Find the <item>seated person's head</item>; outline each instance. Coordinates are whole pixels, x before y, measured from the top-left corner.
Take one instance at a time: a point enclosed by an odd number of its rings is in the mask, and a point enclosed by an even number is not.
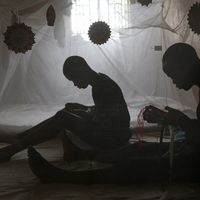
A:
[[[67,79],[73,82],[75,86],[76,86],[80,89],[81,88],[86,88],[89,84],[88,80],[89,74],[90,74],[92,70],[91,69],[87,63],[82,57],[78,56],[71,56],[66,59],[64,64],[63,67],[63,73]]]
[[[187,44],[183,43],[176,43],[168,48],[165,53],[164,52],[162,63],[163,61],[163,70],[166,74],[168,76],[172,79],[174,84],[180,89],[188,90],[194,85],[197,80],[199,80],[200,66],[200,61],[194,48],[191,46]]]

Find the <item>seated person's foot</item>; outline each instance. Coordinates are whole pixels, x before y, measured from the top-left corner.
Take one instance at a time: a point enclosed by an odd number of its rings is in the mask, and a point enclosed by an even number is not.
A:
[[[89,174],[92,178],[93,177],[92,174],[93,171],[90,170],[86,171],[72,171],[60,169],[52,165],[46,160],[31,146],[29,146],[28,150],[29,164],[30,168],[36,177],[43,183],[53,183],[57,182],[70,183],[87,184],[91,184],[91,180],[88,180]]]

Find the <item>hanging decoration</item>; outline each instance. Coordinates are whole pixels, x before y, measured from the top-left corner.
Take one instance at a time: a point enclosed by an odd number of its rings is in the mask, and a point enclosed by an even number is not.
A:
[[[5,38],[4,42],[8,47],[8,49],[13,51],[17,54],[18,53],[24,53],[27,51],[32,49],[32,46],[35,42],[34,38],[35,34],[31,31],[31,27],[26,26],[24,23],[17,23],[15,22],[12,26],[8,26],[6,31],[4,34]]]
[[[145,108],[142,108],[140,111],[140,112],[137,117],[137,123],[139,124],[137,124],[135,132],[136,138],[138,141],[137,145],[139,146],[137,147],[143,147],[147,145],[142,141],[145,129],[144,131],[144,124],[143,113],[145,110]]]
[[[91,41],[95,44],[101,45],[102,44],[106,43],[110,37],[111,33],[110,27],[104,22],[100,21],[96,21],[98,22],[93,23],[89,28],[88,34]]]
[[[152,0],[138,0],[139,3],[142,4],[143,7],[143,5],[148,6],[151,2],[152,4]]]
[[[55,10],[51,4],[48,8],[46,13],[47,23],[48,26],[54,26],[56,15]]]
[[[195,33],[199,35],[200,33],[200,3],[196,3],[195,5],[194,3],[192,7],[191,5],[191,7],[188,14],[188,23],[191,30]]]

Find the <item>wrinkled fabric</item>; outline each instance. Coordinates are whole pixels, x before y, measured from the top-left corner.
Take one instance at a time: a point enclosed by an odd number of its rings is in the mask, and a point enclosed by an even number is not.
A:
[[[2,53],[0,55],[0,124],[29,125],[23,123],[27,120],[22,117],[21,124],[15,124],[15,120],[5,117],[8,112],[13,116],[21,117],[20,113],[17,109],[25,110],[30,116],[33,111],[33,107],[40,109],[39,118],[36,116],[31,119],[31,125],[39,122],[38,119],[45,119],[48,114],[49,117],[49,110],[56,111],[61,108],[68,102],[76,102],[88,105],[93,105],[90,86],[84,90],[79,90],[63,76],[62,69],[63,64],[66,58],[72,55],[77,55],[82,56],[95,71],[105,73],[120,85],[122,90],[130,112],[132,122],[136,122],[136,116],[132,109],[140,109],[147,105],[151,104],[162,109],[167,105],[181,110],[190,116],[195,117],[196,100],[193,96],[192,90],[188,91],[178,90],[169,78],[162,72],[162,55],[169,46],[177,42],[185,42],[190,44],[195,47],[200,55],[199,36],[191,31],[188,25],[187,16],[189,9],[196,1],[192,0],[188,1],[174,0],[155,0],[147,6],[141,6],[141,4],[136,2],[128,5],[127,11],[129,16],[125,21],[121,22],[120,13],[126,8],[122,7],[121,11],[116,10],[113,3],[109,9],[116,11],[117,27],[112,23],[102,14],[97,18],[88,17],[83,9],[78,12],[88,25],[84,28],[88,30],[90,25],[96,21],[104,21],[111,27],[111,35],[109,39],[105,44],[99,45],[92,43],[88,37],[87,33],[81,34],[74,32],[74,25],[79,26],[74,18],[79,5],[80,1],[53,0],[49,1],[44,0],[30,1],[21,0],[15,1],[0,0],[0,25],[1,39],[0,48]],[[7,30],[7,26],[11,26],[14,19],[29,26],[35,35],[35,43],[32,48],[24,54],[20,53],[16,54],[8,48],[4,42],[4,34]],[[46,12],[51,3],[56,12],[56,20],[54,26],[47,26]],[[97,1],[93,0],[93,4],[97,5]],[[108,1],[100,1],[105,4]]]

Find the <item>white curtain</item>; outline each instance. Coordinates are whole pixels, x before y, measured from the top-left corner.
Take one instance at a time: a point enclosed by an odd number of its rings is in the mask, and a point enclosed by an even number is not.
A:
[[[91,90],[90,86],[84,90],[79,90],[63,76],[62,71],[63,63],[68,56],[75,55],[82,56],[95,71],[104,73],[108,75],[118,83],[122,90],[130,112],[132,122],[136,122],[137,114],[135,111],[140,109],[147,105],[151,104],[163,109],[167,105],[181,110],[193,117],[195,112],[196,104],[192,91],[185,91],[177,89],[172,83],[171,79],[167,77],[162,70],[162,56],[167,48],[171,45],[178,42],[183,42],[191,44],[197,51],[200,56],[200,36],[193,33],[189,27],[187,19],[189,10],[192,5],[200,1],[190,0],[154,0],[147,6],[142,6],[136,1],[130,1],[133,3],[128,5],[129,16],[126,20],[124,25],[119,26],[121,22],[118,20],[118,26],[111,26],[111,37],[105,44],[97,45],[88,40],[85,35],[77,34],[72,30],[73,25],[80,26],[78,20],[75,25],[71,13],[73,13],[79,1],[55,0],[38,0],[32,1],[28,0],[0,0],[0,47],[1,51],[0,58],[0,126],[8,125],[25,126],[33,125],[50,116],[62,107],[68,102],[77,102],[88,105],[92,105]],[[13,16],[30,27],[35,34],[35,43],[31,49],[24,54],[20,53],[16,54],[8,48],[4,42],[4,34],[7,29],[7,26],[11,26]],[[56,21],[53,27],[47,26],[46,15],[46,11],[51,4],[56,12]],[[109,26],[109,20],[103,17],[105,15],[99,15],[97,19],[87,18],[90,25],[98,20],[105,21]],[[83,9],[78,13],[84,17],[88,16]],[[109,0],[115,4],[115,0]],[[94,2],[97,0],[90,0]]]

